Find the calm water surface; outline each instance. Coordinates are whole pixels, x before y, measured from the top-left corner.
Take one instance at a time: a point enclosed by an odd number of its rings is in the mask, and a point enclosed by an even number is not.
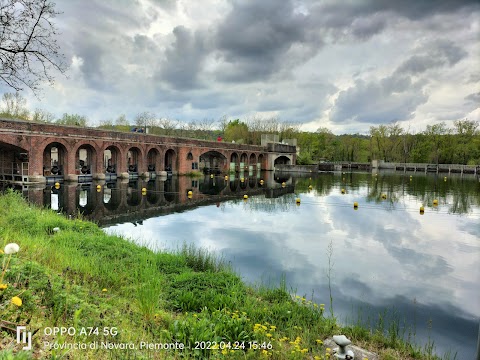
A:
[[[95,218],[107,232],[122,235],[140,244],[159,250],[177,249],[185,243],[208,249],[228,260],[247,282],[278,285],[284,276],[292,292],[329,306],[328,271],[330,267],[334,314],[343,323],[378,324],[380,314],[388,320],[394,319],[405,327],[405,334],[420,344],[434,341],[436,354],[457,353],[457,359],[471,360],[475,357],[480,315],[480,179],[474,176],[442,175],[411,173],[380,173],[376,176],[369,173],[324,173],[312,177],[294,178],[289,175],[262,174],[247,177],[243,183],[237,179],[226,181],[221,177],[195,180],[184,178],[146,183],[115,184],[97,193],[93,187],[77,186],[72,192],[81,211]],[[54,208],[64,207],[74,197],[46,189],[42,199]],[[147,187],[149,195],[141,196],[141,187]],[[266,179],[263,187],[258,184],[260,177]],[[186,195],[188,190],[194,191],[191,200]],[[425,213],[421,215],[418,208],[425,206]],[[431,204],[435,198],[439,201],[438,207]],[[246,202],[242,198],[244,193],[250,194]],[[353,202],[358,202],[358,210],[353,209]],[[298,207],[295,202],[296,197],[302,200]]]

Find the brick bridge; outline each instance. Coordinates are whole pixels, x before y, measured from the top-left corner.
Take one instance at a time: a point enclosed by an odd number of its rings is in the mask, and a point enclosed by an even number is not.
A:
[[[98,129],[37,123],[27,121],[0,119],[0,180],[27,183],[58,181],[84,181],[123,178],[152,177],[166,173],[185,174],[193,170],[220,173],[266,170],[274,170],[275,164],[296,164],[296,146],[274,143],[270,143],[265,147],[213,141],[151,135],[143,133],[130,133]]]

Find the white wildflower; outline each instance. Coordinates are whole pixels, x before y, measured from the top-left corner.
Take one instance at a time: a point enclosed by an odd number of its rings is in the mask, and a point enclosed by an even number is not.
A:
[[[13,254],[18,252],[19,250],[20,249],[18,244],[14,243],[10,243],[6,245],[4,249],[4,253],[8,255],[9,254]]]

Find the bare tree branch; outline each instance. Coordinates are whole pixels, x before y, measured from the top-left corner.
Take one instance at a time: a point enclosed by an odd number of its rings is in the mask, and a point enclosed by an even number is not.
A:
[[[0,0],[0,80],[17,91],[23,91],[25,87],[30,89],[37,95],[41,85],[45,80],[51,85],[55,82],[51,72],[56,71],[64,74],[66,70],[63,54],[60,53],[60,48],[55,38],[57,32],[52,19],[59,14],[54,8],[55,4],[47,0]]]

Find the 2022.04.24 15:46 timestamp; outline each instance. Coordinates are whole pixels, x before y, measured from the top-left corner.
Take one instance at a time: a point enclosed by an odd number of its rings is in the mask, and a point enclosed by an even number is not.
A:
[[[222,349],[237,350],[270,350],[274,347],[270,342],[248,341],[223,341],[219,342],[213,341],[196,341],[193,349],[206,350],[212,350],[217,349],[224,350]]]

